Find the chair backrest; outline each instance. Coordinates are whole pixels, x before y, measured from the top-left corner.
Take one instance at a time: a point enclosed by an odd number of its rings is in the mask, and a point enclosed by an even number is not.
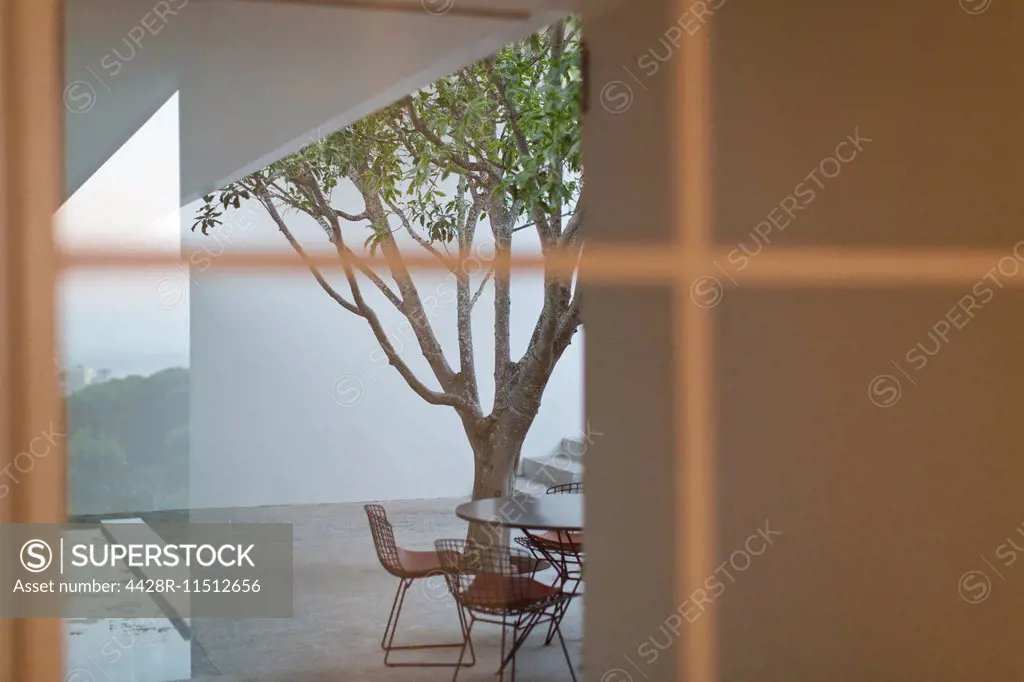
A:
[[[579,494],[583,492],[583,486],[581,481],[574,482],[552,486],[547,489],[546,494]]]
[[[389,572],[395,574],[400,574],[402,569],[397,546],[392,526],[383,507],[376,504],[367,504],[363,506],[366,512],[378,559],[383,567]]]
[[[531,577],[532,567],[536,566],[537,559],[527,552],[504,545],[475,546],[460,539],[440,539],[434,543],[452,595],[463,606],[472,610],[494,613],[512,612],[535,606],[539,599],[535,590],[537,584]]]

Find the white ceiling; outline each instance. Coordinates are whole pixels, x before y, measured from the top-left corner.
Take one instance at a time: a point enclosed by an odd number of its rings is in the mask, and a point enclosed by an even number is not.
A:
[[[66,195],[71,195],[176,91],[180,92],[182,204],[307,144],[320,131],[335,130],[565,15],[569,5],[505,0],[355,0],[342,4],[333,0],[68,0],[66,14]]]

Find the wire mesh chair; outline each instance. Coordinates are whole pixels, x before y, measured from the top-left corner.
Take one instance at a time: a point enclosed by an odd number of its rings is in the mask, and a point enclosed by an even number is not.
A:
[[[563,547],[573,554],[579,554],[583,547],[583,532],[561,532],[549,531],[549,532],[533,535],[538,541],[558,548]],[[581,481],[576,481],[570,483],[555,485],[548,488],[545,494],[583,494],[583,485]]]
[[[449,589],[469,622],[460,661],[467,645],[472,651],[471,632],[476,621],[502,625],[502,658],[498,673],[503,681],[505,668],[511,664],[511,680],[515,681],[517,652],[533,629],[539,624],[549,622],[559,638],[573,682],[577,679],[556,617],[562,605],[568,598],[556,585],[547,585],[522,572],[523,565],[536,565],[536,559],[527,552],[504,545],[476,546],[457,539],[442,539],[435,542]],[[507,628],[512,628],[511,642],[507,645]],[[456,680],[459,672],[457,667],[451,679]]]
[[[415,580],[435,578],[443,575],[443,569],[436,551],[421,551],[407,550],[397,546],[393,528],[383,507],[376,504],[368,504],[363,506],[366,512],[378,559],[385,570],[400,580],[381,642],[381,648],[385,651],[384,664],[390,667],[468,667],[475,664],[475,653],[471,651],[471,660],[464,664],[462,654],[457,663],[437,662],[391,662],[390,657],[393,651],[424,650],[430,649],[464,647],[468,630],[461,608],[457,609],[463,641],[450,643],[395,646],[394,641],[400,616],[407,592]]]
[[[556,627],[564,617],[570,602],[575,598],[584,595],[580,590],[583,580],[584,558],[582,540],[582,533],[549,531],[536,534],[524,530],[524,536],[514,538],[515,542],[530,551],[537,559],[555,569],[557,576],[556,585],[567,597],[564,603],[560,604],[555,619],[550,623],[544,644],[548,645],[552,642]]]
[[[537,533],[526,531],[525,536],[515,538],[516,542],[538,557],[551,565],[557,572],[561,589],[573,598],[583,595],[580,590],[583,580],[584,552],[583,533],[579,531],[548,531]],[[546,494],[583,494],[583,484],[580,480],[552,486],[546,490]],[[554,633],[553,627],[550,627],[545,641],[546,645],[551,643]],[[563,607],[558,617],[559,623],[564,616],[568,602]]]
[[[583,485],[581,481],[576,481],[570,483],[555,485],[550,487],[546,490],[546,494],[583,494]]]

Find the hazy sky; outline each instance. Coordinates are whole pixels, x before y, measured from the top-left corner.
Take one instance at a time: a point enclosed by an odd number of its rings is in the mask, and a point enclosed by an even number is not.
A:
[[[55,227],[58,243],[62,249],[86,248],[110,250],[161,250],[179,252],[181,243],[181,219],[179,183],[178,100],[176,94],[61,207],[56,216]],[[153,371],[167,366],[188,364],[189,318],[187,299],[174,306],[158,301],[153,292],[163,278],[179,273],[154,270],[120,271],[96,270],[70,273],[62,282],[59,303],[63,358],[66,364],[85,364],[121,371]]]

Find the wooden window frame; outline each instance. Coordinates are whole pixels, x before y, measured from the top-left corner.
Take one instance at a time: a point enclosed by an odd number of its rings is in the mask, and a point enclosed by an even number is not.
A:
[[[53,362],[57,331],[54,323],[56,282],[65,271],[81,269],[136,269],[188,262],[189,254],[56,252],[51,220],[60,203],[63,172],[63,109],[60,94],[63,83],[62,1],[58,0],[0,0],[0,215],[0,327],[4,351],[0,355],[0,432],[5,440],[0,467],[8,466],[26,441],[63,408]],[[717,274],[712,263],[726,259],[725,249],[714,244],[711,219],[709,31],[703,31],[685,41],[674,98],[683,123],[679,131],[666,131],[674,146],[673,186],[686,186],[686,202],[676,199],[674,240],[668,247],[589,245],[579,279],[626,285],[660,283],[674,287],[674,376],[676,403],[676,521],[682,532],[675,559],[679,600],[715,569],[715,442],[713,329],[716,309],[694,305],[689,288],[698,277]],[[969,285],[1002,254],[994,251],[788,248],[780,244],[735,275],[743,288],[921,286]],[[63,671],[63,625],[59,619],[0,620],[0,680],[61,680]],[[54,522],[66,519],[66,459],[62,447],[55,455],[39,461],[30,474],[0,500],[0,522]],[[717,681],[716,636],[711,618],[685,628],[679,678],[697,682]],[[304,270],[306,265],[289,254],[227,254],[218,260],[218,267],[271,270]],[[515,268],[538,269],[544,264],[535,257],[512,258]],[[571,258],[556,258],[556,268],[569,273],[575,265]],[[423,269],[439,268],[433,259],[410,262]],[[1006,287],[1024,287],[1024,277],[1006,281]],[[323,266],[338,267],[334,256]]]

